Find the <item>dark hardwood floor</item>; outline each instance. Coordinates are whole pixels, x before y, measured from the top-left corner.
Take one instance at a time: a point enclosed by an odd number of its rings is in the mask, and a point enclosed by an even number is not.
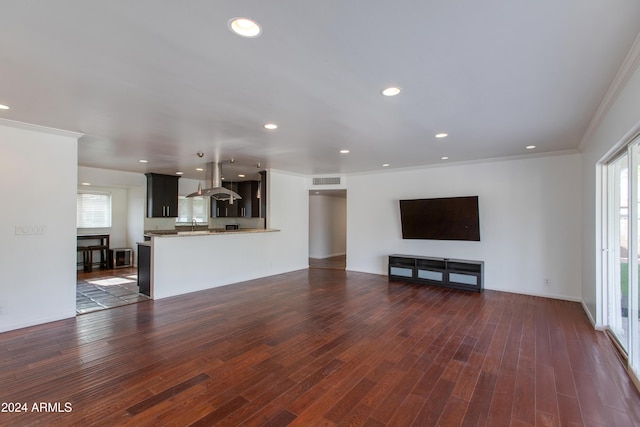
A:
[[[309,258],[309,268],[314,268],[337,269],[344,270],[346,267],[346,255],[340,255],[336,256],[327,258]]]
[[[148,301],[84,315],[71,319],[0,334],[0,403],[27,403],[27,413],[0,412],[0,425],[109,425],[344,426],[555,426],[640,426],[640,398],[604,333],[594,331],[578,303],[489,291],[482,294],[388,281],[386,277],[327,269],[310,269],[157,301]],[[34,404],[50,412],[35,412]]]

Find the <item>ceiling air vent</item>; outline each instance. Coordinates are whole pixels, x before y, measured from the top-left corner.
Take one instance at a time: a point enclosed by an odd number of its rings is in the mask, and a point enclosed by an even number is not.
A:
[[[340,177],[323,177],[319,178],[313,178],[313,185],[339,185],[341,181]]]

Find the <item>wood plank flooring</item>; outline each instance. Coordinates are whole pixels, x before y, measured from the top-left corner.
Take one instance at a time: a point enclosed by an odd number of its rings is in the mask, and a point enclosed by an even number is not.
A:
[[[0,334],[0,403],[27,403],[27,413],[0,412],[0,425],[53,425],[338,426],[640,426],[640,397],[604,334],[594,331],[578,303],[489,291],[481,294],[389,281],[383,276],[326,269],[309,269],[157,301],[150,301],[83,315],[72,319]]]
[[[346,267],[346,255],[339,255],[334,257],[324,258],[309,258],[309,268],[318,268],[335,269],[339,269],[344,270]]]

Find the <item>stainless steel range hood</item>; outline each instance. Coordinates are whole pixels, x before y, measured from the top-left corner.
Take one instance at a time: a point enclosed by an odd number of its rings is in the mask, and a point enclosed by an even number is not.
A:
[[[237,193],[229,189],[223,187],[222,184],[221,163],[212,162],[207,164],[206,168],[207,172],[207,179],[210,184],[208,188],[203,189],[199,187],[197,191],[186,196],[187,197],[211,197],[217,200],[233,200],[242,199],[242,197]]]

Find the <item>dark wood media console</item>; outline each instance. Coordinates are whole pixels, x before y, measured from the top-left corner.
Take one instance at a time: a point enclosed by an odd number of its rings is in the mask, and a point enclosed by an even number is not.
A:
[[[428,257],[394,254],[389,256],[388,273],[389,280],[397,280],[434,285],[458,289],[481,292],[483,288],[483,279],[484,261],[478,261]]]

